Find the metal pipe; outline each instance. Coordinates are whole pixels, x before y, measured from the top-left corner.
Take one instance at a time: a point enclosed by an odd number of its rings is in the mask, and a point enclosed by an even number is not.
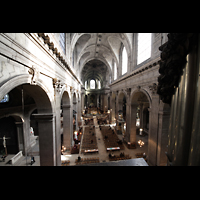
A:
[[[174,138],[174,155],[172,163],[172,165],[181,166],[187,165],[188,161],[190,143],[192,128],[192,119],[194,108],[194,96],[195,90],[194,83],[196,82],[195,78],[196,68],[196,48],[194,47],[192,51],[188,54],[187,59],[188,61],[185,67],[183,75],[181,77],[179,84],[179,89],[177,93],[177,108],[175,122],[175,132],[173,132]]]
[[[181,157],[179,156],[179,152],[182,141],[182,137],[184,128],[185,108],[185,99],[186,91],[185,87],[186,83],[186,68],[188,68],[187,64],[185,68],[183,71],[184,71],[183,74],[180,79],[179,86],[179,92],[177,102],[178,105],[177,110],[177,116],[176,127],[177,127],[175,132],[174,155],[174,159],[172,165],[175,165],[180,162]]]
[[[199,166],[200,164],[200,150],[199,146],[200,142],[200,121],[199,123],[200,115],[200,35],[199,33],[198,40],[198,47],[197,60],[197,64],[196,77],[195,75],[197,82],[196,80],[195,89],[195,98],[194,107],[193,120],[191,137],[191,141],[190,145],[189,154],[188,165],[191,166]]]
[[[178,92],[178,88],[177,86],[176,91],[172,98],[172,102],[171,106],[172,104],[170,119],[170,126],[169,135],[168,152],[168,157],[172,159],[170,160],[173,161],[174,157],[174,153],[175,137],[175,131],[177,118],[176,113],[177,115],[177,106]]]
[[[174,108],[174,102],[173,104],[174,100],[174,94],[172,97],[170,113],[169,125],[168,136],[168,150],[169,151],[165,152],[167,156],[168,160],[170,163],[168,163],[168,164],[172,165],[170,164],[172,161],[171,150],[170,152],[171,146],[171,140],[172,134],[171,132],[173,124],[172,125],[173,121],[172,119],[173,117],[173,113],[172,115]]]

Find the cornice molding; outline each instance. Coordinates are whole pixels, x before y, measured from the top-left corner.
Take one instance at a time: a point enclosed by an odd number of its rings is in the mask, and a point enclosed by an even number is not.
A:
[[[47,44],[48,48],[52,50],[53,54],[56,55],[56,56],[60,61],[73,76],[78,82],[80,85],[81,83],[79,79],[78,79],[67,63],[67,62],[63,57],[59,51],[55,46],[54,48],[54,44],[53,42],[49,42],[51,41],[49,36],[47,35],[44,34],[46,33],[37,33],[37,35],[43,39],[45,44]]]

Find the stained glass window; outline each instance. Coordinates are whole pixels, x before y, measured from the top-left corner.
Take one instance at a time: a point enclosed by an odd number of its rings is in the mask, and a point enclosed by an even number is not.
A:
[[[9,102],[9,95],[7,93],[0,102],[0,103],[4,103]]]

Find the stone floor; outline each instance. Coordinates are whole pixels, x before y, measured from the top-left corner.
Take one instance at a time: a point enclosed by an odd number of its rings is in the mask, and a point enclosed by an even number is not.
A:
[[[63,160],[69,160],[70,162],[70,166],[76,165],[75,162],[79,155],[82,158],[86,158],[99,157],[99,161],[100,163],[104,163],[109,162],[109,152],[107,152],[104,143],[103,138],[101,132],[97,123],[96,117],[94,117],[94,122],[97,140],[98,147],[99,153],[89,153],[85,155],[81,153],[77,154],[71,154],[67,152],[62,155],[61,158]],[[145,143],[143,147],[139,147],[139,145],[138,144],[136,149],[128,149],[124,144],[125,148],[124,150],[117,151],[113,151],[113,155],[118,155],[122,152],[124,152],[124,154],[128,154],[130,155],[132,159],[136,158],[135,154],[137,153],[141,153],[145,152],[148,159],[148,136],[142,137],[140,135],[136,135],[136,141],[140,140],[141,138],[144,143]],[[5,160],[5,162],[0,162],[0,166],[31,166],[31,157],[32,156],[24,156],[19,159],[14,165],[9,164],[8,161],[15,155],[8,155]],[[32,148],[32,153],[34,156],[36,162],[32,165],[33,166],[40,166],[39,147],[39,142],[40,141],[36,140],[36,144]],[[118,135],[119,139],[122,139],[122,135]],[[1,159],[1,154],[0,157]],[[114,162],[116,161],[111,161]]]
[[[98,147],[99,153],[89,153],[86,155],[80,153],[78,154],[72,154],[72,155],[67,153],[61,157],[64,157],[62,158],[70,161],[70,164],[68,165],[76,165],[75,162],[79,155],[82,158],[86,158],[99,157],[99,161],[100,163],[105,162],[109,162],[109,152],[107,152],[104,143],[103,138],[95,117],[94,118],[94,122],[96,133]],[[141,153],[145,152],[148,157],[148,136],[142,137],[138,135],[136,135],[136,141],[140,140],[141,139],[145,143],[143,147],[139,147],[139,145],[138,144],[136,149],[128,149],[124,144],[125,148],[126,149],[118,151],[115,151],[111,152],[115,155],[119,155],[122,152],[124,152],[124,154],[129,154],[132,158],[136,158],[135,154],[137,153]],[[122,135],[118,135],[119,139],[122,139]]]

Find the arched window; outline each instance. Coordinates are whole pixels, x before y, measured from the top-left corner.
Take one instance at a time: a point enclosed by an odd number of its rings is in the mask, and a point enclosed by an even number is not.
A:
[[[90,80],[90,89],[95,89],[95,80],[91,79],[93,80]]]
[[[85,89],[87,89],[87,81],[85,81]]]
[[[122,75],[126,73],[127,72],[128,64],[128,58],[127,53],[125,47],[123,47],[122,54]]]
[[[151,33],[138,33],[138,47],[137,60],[137,64],[139,64],[151,57]]]
[[[62,49],[65,54],[66,54],[66,33],[60,33],[60,35],[59,42]]]
[[[101,83],[102,82],[98,81],[98,89],[101,89]]]
[[[116,62],[114,62],[114,80],[117,79],[117,69]]]

